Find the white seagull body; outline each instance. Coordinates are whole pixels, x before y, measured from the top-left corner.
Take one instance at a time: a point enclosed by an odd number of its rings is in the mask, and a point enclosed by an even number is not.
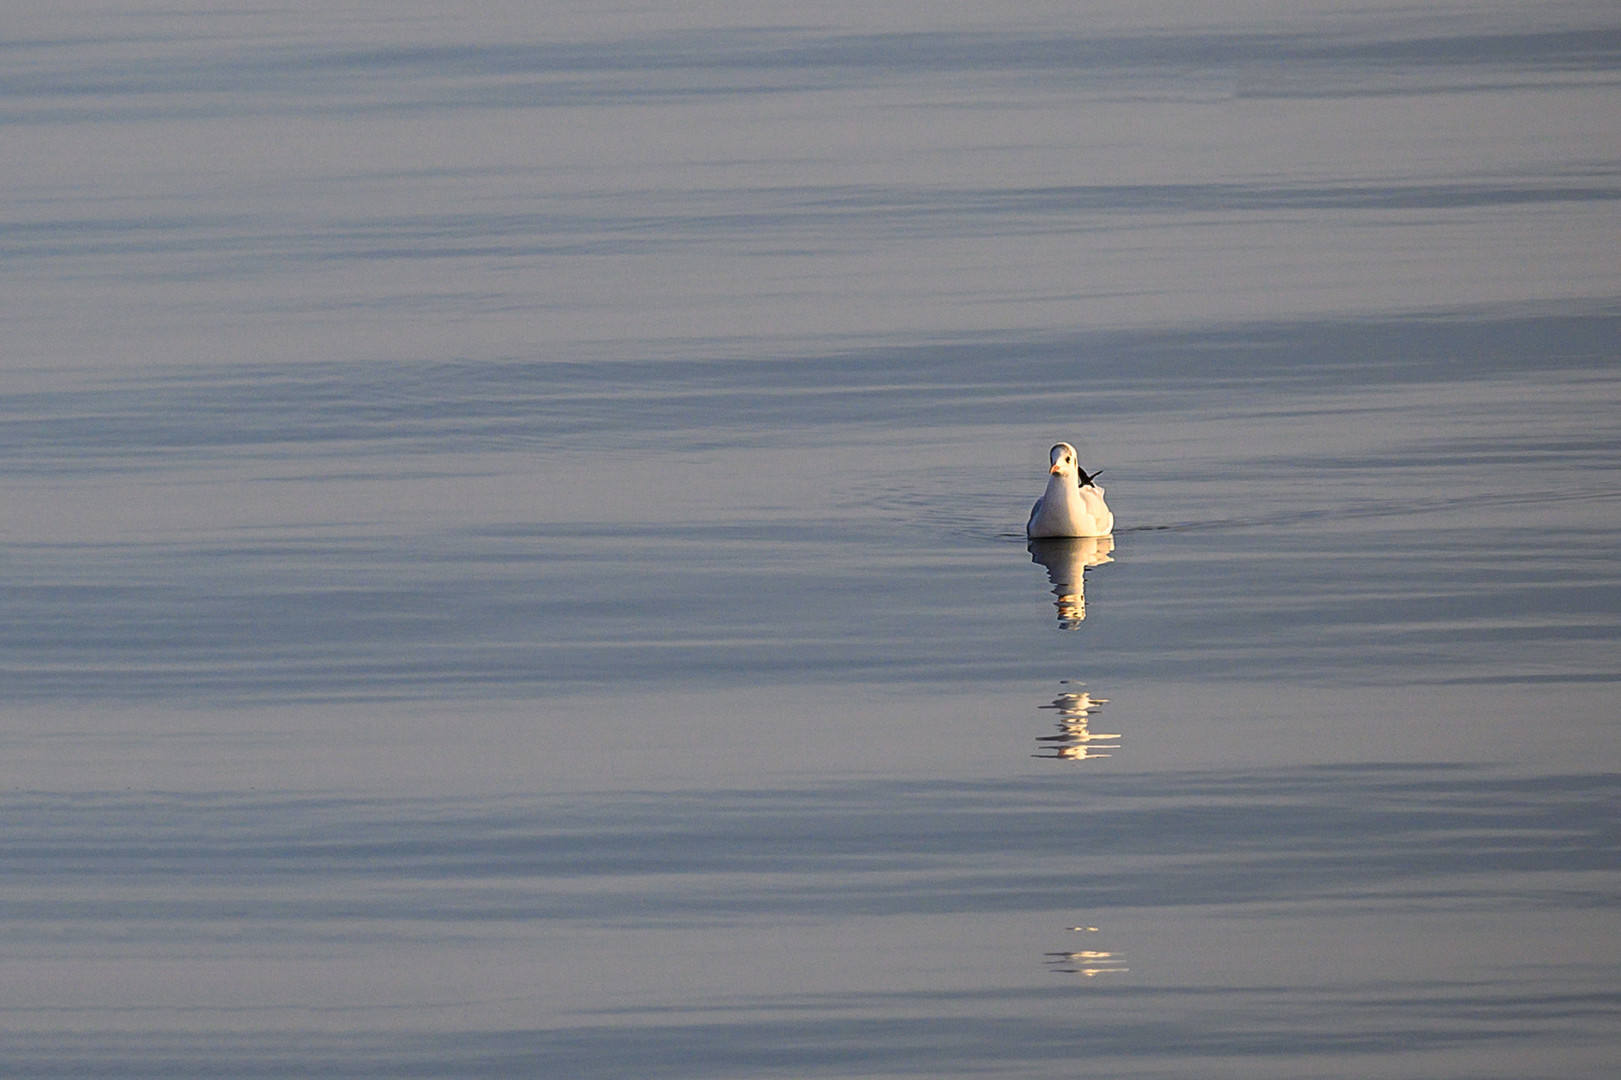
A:
[[[1027,526],[1027,536],[1033,539],[1049,538],[1100,537],[1112,534],[1113,516],[1104,499],[1104,490],[1079,467],[1076,452],[1069,443],[1060,443],[1052,447],[1050,454],[1051,466],[1048,484],[1042,497],[1034,504]]]

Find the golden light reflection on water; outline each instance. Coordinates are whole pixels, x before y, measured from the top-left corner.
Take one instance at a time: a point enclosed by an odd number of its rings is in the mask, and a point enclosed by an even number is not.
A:
[[[1088,978],[1111,974],[1122,974],[1130,971],[1119,953],[1099,948],[1090,948],[1046,952],[1044,956],[1044,962],[1048,970],[1055,974],[1076,975]],[[1096,934],[1101,930],[1094,926],[1074,926],[1067,928],[1073,933]]]
[[[1093,732],[1089,725],[1101,710],[1107,699],[1093,697],[1089,692],[1076,689],[1062,692],[1049,704],[1039,708],[1058,712],[1058,734],[1037,737],[1043,751],[1033,757],[1077,761],[1109,757],[1111,751],[1119,749],[1120,733]],[[1080,686],[1065,681],[1063,685]]]
[[[1031,540],[1028,546],[1033,562],[1045,567],[1052,587],[1059,629],[1078,630],[1087,615],[1084,591],[1084,573],[1089,568],[1113,561],[1114,539],[1110,536],[1089,538]]]
[[[1083,578],[1089,569],[1112,561],[1113,537],[1032,540],[1028,547],[1033,562],[1045,567],[1051,587],[1059,630],[1080,630],[1087,615]],[[1032,757],[1077,762],[1109,757],[1120,748],[1121,734],[1094,731],[1091,727],[1108,699],[1094,696],[1080,681],[1060,680],[1061,693],[1040,708],[1057,713],[1057,733],[1037,737],[1039,752]],[[1044,967],[1052,973],[1090,979],[1129,972],[1120,953],[1103,947],[1069,948],[1044,953]],[[1101,934],[1098,926],[1077,925],[1066,928],[1070,934],[1088,936],[1087,945],[1107,944],[1091,936]]]

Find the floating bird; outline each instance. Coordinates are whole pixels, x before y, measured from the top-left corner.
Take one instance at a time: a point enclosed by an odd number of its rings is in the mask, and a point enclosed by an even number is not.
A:
[[[1027,526],[1027,536],[1033,539],[1050,538],[1102,537],[1112,534],[1113,515],[1104,501],[1104,489],[1095,483],[1094,474],[1087,474],[1079,465],[1075,449],[1069,443],[1059,443],[1050,450],[1051,466],[1049,480],[1043,496],[1034,504]]]

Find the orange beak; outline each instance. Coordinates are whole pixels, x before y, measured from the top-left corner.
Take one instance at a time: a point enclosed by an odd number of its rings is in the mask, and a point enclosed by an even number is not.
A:
[[[1050,475],[1056,475],[1060,473],[1060,466],[1055,463],[1050,469]]]

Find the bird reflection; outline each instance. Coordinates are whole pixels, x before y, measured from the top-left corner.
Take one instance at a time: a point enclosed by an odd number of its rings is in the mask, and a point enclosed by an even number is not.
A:
[[[1077,630],[1086,616],[1086,605],[1084,593],[1084,572],[1088,568],[1112,561],[1111,554],[1115,543],[1111,536],[1097,537],[1041,539],[1030,541],[1028,547],[1033,561],[1045,567],[1053,589],[1059,629]]]
[[[1091,978],[1106,974],[1129,972],[1122,959],[1117,953],[1098,949],[1047,952],[1044,956],[1044,961],[1049,971],[1058,974],[1071,974]],[[1098,927],[1070,927],[1071,931],[1094,933],[1098,931]]]
[[[1090,722],[1101,710],[1107,699],[1095,698],[1088,692],[1076,690],[1063,692],[1050,703],[1040,708],[1058,711],[1058,734],[1038,737],[1037,742],[1042,743],[1044,752],[1032,755],[1039,758],[1078,761],[1112,756],[1105,752],[1119,749],[1120,734],[1099,733],[1090,730]]]

